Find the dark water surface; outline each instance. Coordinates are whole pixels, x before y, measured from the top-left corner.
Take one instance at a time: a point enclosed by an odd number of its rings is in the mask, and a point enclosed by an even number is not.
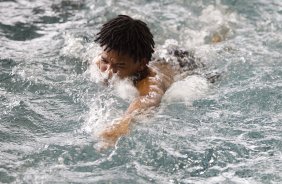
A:
[[[0,6],[0,183],[282,183],[282,177],[282,12],[282,2],[278,0],[252,0],[248,1],[236,0],[166,0],[154,1],[146,0],[134,1],[116,0],[96,1],[87,0],[75,1],[59,0],[53,1],[1,0]],[[166,46],[173,42],[181,47],[194,50],[196,55],[207,65],[208,70],[222,73],[220,80],[211,86],[198,77],[191,77],[177,83],[166,95],[161,105],[150,117],[144,118],[134,125],[129,136],[121,138],[115,148],[100,152],[96,148],[97,140],[92,134],[101,130],[100,124],[113,119],[125,110],[129,102],[123,98],[124,92],[120,92],[121,96],[96,82],[87,64],[98,53],[98,47],[93,43],[94,37],[102,24],[119,14],[127,14],[147,22],[155,36],[157,56],[163,56]],[[214,34],[223,40],[216,44],[211,43]]]

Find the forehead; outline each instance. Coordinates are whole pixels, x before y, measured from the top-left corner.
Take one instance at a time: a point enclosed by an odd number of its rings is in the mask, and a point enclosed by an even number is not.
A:
[[[127,54],[120,53],[114,50],[110,50],[112,51],[103,51],[102,53],[102,57],[108,60],[115,62],[122,62],[120,61],[127,62],[132,62],[134,61],[132,57],[131,57]]]

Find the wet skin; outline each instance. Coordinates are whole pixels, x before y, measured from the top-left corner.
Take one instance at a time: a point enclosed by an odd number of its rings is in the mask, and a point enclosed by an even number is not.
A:
[[[141,78],[134,83],[139,93],[139,96],[133,100],[130,104],[128,108],[118,123],[104,131],[100,135],[105,141],[109,146],[114,144],[120,136],[128,134],[131,123],[134,116],[144,110],[146,110],[151,107],[155,107],[159,105],[161,101],[161,99],[165,92],[170,86],[173,83],[176,73],[171,65],[164,63],[156,63],[149,65],[147,59],[144,58],[139,61],[135,62],[133,58],[126,54],[122,54],[112,50],[110,51],[103,51],[101,54],[99,59],[96,63],[101,72],[104,72],[108,74],[108,78],[110,78],[115,74],[122,79],[129,77],[134,77],[138,73],[146,71],[145,73],[146,75]]]

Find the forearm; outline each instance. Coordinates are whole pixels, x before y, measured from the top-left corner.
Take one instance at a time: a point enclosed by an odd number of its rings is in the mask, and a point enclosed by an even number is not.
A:
[[[118,125],[124,127],[129,127],[132,122],[133,122],[135,117],[142,112],[148,110],[149,108],[158,106],[160,103],[160,98],[154,98],[154,99],[143,96],[144,97],[139,97],[134,100],[130,105],[127,110],[121,118],[116,125]]]
[[[128,134],[131,125],[133,121],[136,116],[144,111],[148,110],[149,108],[158,106],[160,103],[162,95],[161,95],[157,93],[149,93],[151,94],[145,96],[141,96],[137,98],[130,104],[128,108],[124,114],[118,122],[114,123],[112,127],[101,134],[102,137],[108,141],[114,143],[120,136]]]
[[[133,117],[137,114],[138,114],[143,111],[145,111],[152,107],[156,107],[160,104],[161,100],[161,98],[160,96],[156,96],[153,98],[149,96],[142,96],[133,100],[133,101],[129,106],[124,115],[125,116]]]

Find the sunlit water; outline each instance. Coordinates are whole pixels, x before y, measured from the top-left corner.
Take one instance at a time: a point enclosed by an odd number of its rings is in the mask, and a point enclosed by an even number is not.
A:
[[[116,0],[96,1],[89,0],[81,1],[49,1],[5,0],[0,2],[0,167],[0,183],[282,183],[282,177],[282,26],[282,2],[278,0],[200,0],[170,0],[154,1],[146,0],[134,1]],[[156,46],[156,57],[169,57],[165,52],[171,43],[192,51],[207,65],[196,74],[175,83],[166,93],[160,106],[147,116],[138,118],[129,135],[120,139],[115,147],[101,152],[97,150],[98,139],[96,134],[116,118],[120,116],[135,95],[131,85],[122,81],[115,86],[107,87],[98,82],[94,69],[86,63],[91,62],[100,50],[93,42],[95,36],[101,25],[118,14],[127,14],[147,22],[155,36]],[[201,74],[218,71],[222,75],[217,82],[211,85]],[[210,43],[213,35],[220,37],[223,41],[216,44]]]

